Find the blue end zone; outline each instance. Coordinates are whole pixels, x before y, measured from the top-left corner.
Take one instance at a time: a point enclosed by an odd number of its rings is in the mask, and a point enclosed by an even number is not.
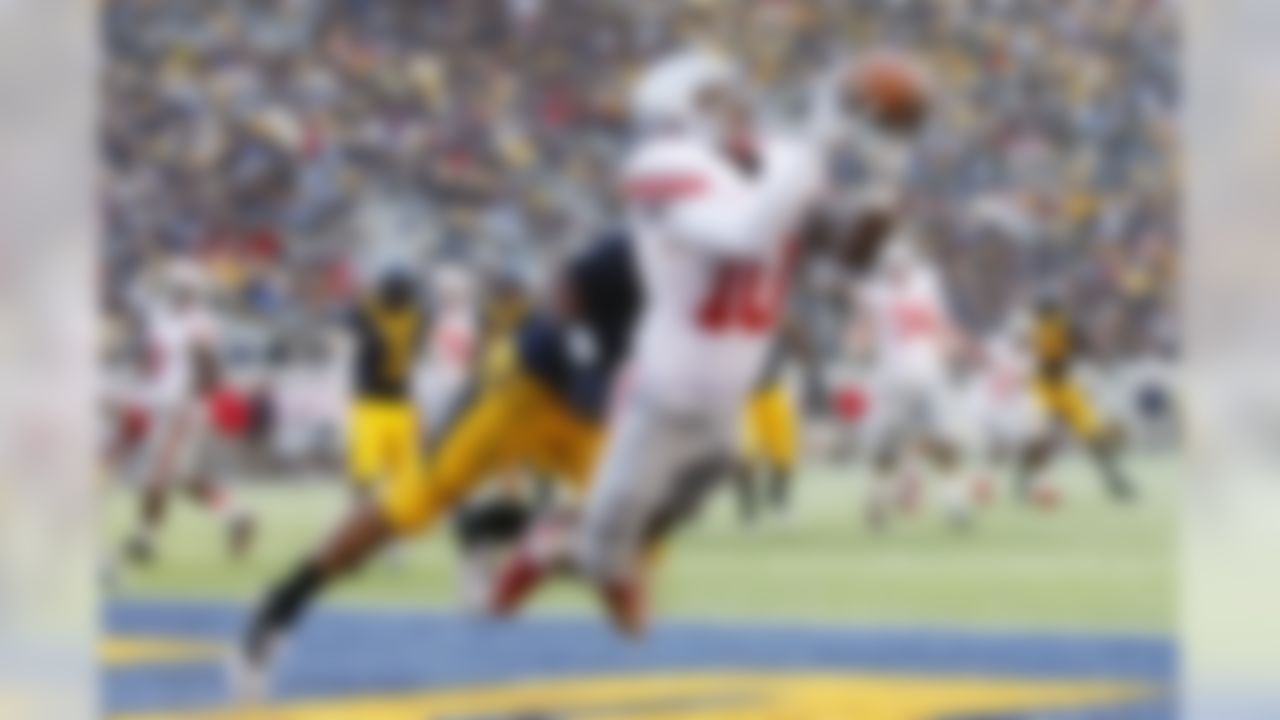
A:
[[[328,609],[317,613],[299,630],[279,671],[278,696],[288,698],[380,693],[544,678],[682,670],[801,670],[924,675],[1079,680],[1132,680],[1170,688],[1176,676],[1176,651],[1170,640],[1157,636],[848,627],[827,628],[756,623],[730,624],[687,621],[661,622],[647,640],[637,644],[620,640],[597,618],[528,618],[500,624],[454,614],[392,609]],[[221,668],[209,663],[113,668],[106,671],[105,696],[109,712],[137,712],[213,706],[226,700]],[[111,633],[229,642],[243,629],[244,609],[222,604],[130,601],[111,604],[105,623]],[[1176,716],[1169,697],[1103,712],[1038,714],[1037,719],[1160,720]]]

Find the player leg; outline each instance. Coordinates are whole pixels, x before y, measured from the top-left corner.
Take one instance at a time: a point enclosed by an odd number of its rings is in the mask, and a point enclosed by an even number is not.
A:
[[[1022,445],[1018,455],[1017,466],[1014,477],[1015,494],[1018,499],[1026,503],[1038,502],[1042,476],[1045,469],[1056,455],[1059,444],[1059,434],[1052,423],[1047,423],[1043,428]]]
[[[663,554],[667,541],[677,530],[693,521],[700,513],[707,500],[714,492],[727,475],[726,466],[732,466],[736,462],[732,455],[715,453],[692,463],[688,469],[676,476],[676,482],[672,490],[655,511],[645,527],[642,540],[644,552],[639,571],[647,573],[655,567]]]
[[[144,564],[154,560],[156,536],[166,517],[170,489],[187,460],[187,433],[189,421],[184,408],[174,408],[154,414],[141,452],[141,487],[138,520],[126,541],[123,554],[132,562]]]
[[[972,523],[974,492],[968,472],[968,459],[965,453],[967,438],[971,437],[971,422],[957,396],[958,388],[946,376],[937,378],[927,386],[922,396],[923,449],[937,477],[942,509],[948,522],[956,529],[966,529]]]
[[[225,525],[228,551],[233,559],[241,559],[247,556],[251,549],[257,533],[257,524],[254,516],[239,500],[234,493],[221,482],[210,474],[202,474],[187,484],[186,492],[193,502],[213,515]]]
[[[479,613],[487,610],[493,582],[503,560],[533,522],[537,509],[528,498],[505,492],[500,492],[473,500],[454,514],[452,528],[459,554],[460,594],[465,608]]]
[[[1029,428],[1028,436],[1020,450],[1014,477],[1015,496],[1023,502],[1045,505],[1054,497],[1050,488],[1043,485],[1042,475],[1060,449],[1062,417],[1057,389],[1061,381],[1051,378],[1037,378],[1032,388],[1033,402],[1036,412],[1034,425]]]
[[[900,476],[899,471],[904,465],[904,449],[895,435],[879,441],[872,455],[872,470],[865,511],[865,518],[871,530],[882,531],[887,527],[892,517],[900,488]]]
[[[350,411],[347,432],[347,471],[355,507],[374,501],[387,483],[414,482],[421,470],[420,448],[422,439],[416,408],[411,400],[360,400],[353,404]],[[398,569],[406,563],[404,545],[394,543],[381,553],[391,567]]]
[[[1130,502],[1137,498],[1136,486],[1124,468],[1120,458],[1121,444],[1118,437],[1112,433],[1105,433],[1087,442],[1087,447],[1096,466],[1103,477],[1107,488],[1113,499],[1122,502]]]
[[[395,527],[373,499],[366,498],[358,501],[330,538],[320,543],[317,548],[298,563],[293,570],[272,588],[253,614],[240,648],[238,673],[235,682],[237,693],[246,699],[256,699],[265,695],[267,679],[266,674],[283,639],[327,585],[357,568],[397,537]]]
[[[896,504],[913,499],[906,496],[912,491],[900,475],[905,466],[908,414],[907,399],[897,392],[891,392],[883,384],[877,389],[872,412],[868,419],[865,437],[865,446],[871,462],[871,470],[864,511],[865,520],[873,531],[882,531],[887,527]]]
[[[194,415],[188,429],[188,438],[185,449],[187,456],[184,461],[184,474],[180,478],[187,497],[199,507],[224,525],[228,551],[233,559],[244,558],[251,548],[256,535],[256,522],[252,513],[240,503],[234,492],[227,485],[225,471],[231,440],[214,428],[207,413],[202,407]]]
[[[965,437],[967,453],[975,467],[975,497],[980,504],[987,504],[994,499],[995,481],[1009,456],[1010,438],[1009,428],[1013,422],[1012,418],[1001,416],[1011,413],[1011,402],[997,403],[985,393],[980,379],[976,379],[968,385],[964,394],[964,411],[971,420],[971,426]]]
[[[1060,501],[1056,490],[1044,477],[1044,473],[1059,450],[1061,439],[1059,421],[1052,415],[1042,385],[1042,379],[1014,406],[1015,412],[1009,419],[1009,441],[1013,451],[1012,486],[1016,500],[1050,509]]]
[[[956,529],[966,529],[971,525],[973,510],[973,493],[964,470],[965,465],[961,444],[951,433],[934,429],[927,433],[921,444],[926,458],[935,474],[938,483],[941,508],[948,523]]]
[[[722,418],[715,415],[677,416],[664,413],[638,399],[623,410],[613,430],[575,540],[576,569],[594,586],[614,627],[627,636],[638,636],[647,629],[648,620],[645,548],[676,525],[670,520],[663,520],[664,513],[675,516],[671,508],[680,506],[681,491],[697,484],[712,482],[731,453],[732,416]]]
[[[386,440],[384,416],[376,402],[356,401],[351,406],[348,416],[346,454],[347,458],[347,476],[351,484],[352,494],[357,503],[375,495],[375,490],[385,477],[386,467]]]
[[[241,661],[246,671],[241,677],[241,692],[246,695],[259,695],[264,688],[266,671],[280,641],[328,585],[356,569],[396,539],[413,535],[428,527],[485,478],[518,460],[520,451],[513,441],[537,434],[539,415],[528,394],[504,385],[481,392],[469,408],[459,414],[452,426],[446,429],[417,478],[405,477],[385,488],[377,497],[368,497],[358,502],[332,535],[298,563],[293,571],[276,584],[255,612],[241,647]]]
[[[501,598],[515,590],[511,587],[535,582],[543,572],[516,567],[522,564],[539,565],[565,553],[565,531],[575,520],[574,513],[557,510],[545,512],[552,504],[555,485],[565,486],[575,497],[583,495],[597,463],[603,443],[602,423],[572,409],[561,400],[541,390],[538,394],[537,434],[522,450],[518,470],[535,480],[533,498],[515,498],[508,494],[485,504],[478,516],[472,516],[469,526],[477,530],[484,526],[485,543],[493,552],[482,552],[477,556],[478,566],[469,574],[485,595],[482,605],[487,612],[500,615]],[[527,425],[531,419],[521,417],[520,422]]]
[[[1063,423],[1081,440],[1099,472],[1111,497],[1120,502],[1132,501],[1136,496],[1135,485],[1121,466],[1119,438],[1102,421],[1091,401],[1079,384],[1073,381],[1066,381],[1058,390],[1057,404]]]
[[[705,418],[670,417],[632,399],[611,424],[606,451],[598,466],[582,518],[575,531],[562,523],[538,527],[505,571],[496,591],[492,607],[494,614],[505,615],[515,612],[547,576],[562,571],[575,571],[595,586],[614,625],[630,636],[642,631],[647,618],[643,574],[654,554],[644,552],[656,517],[681,476],[714,445],[717,457],[725,460],[709,474],[722,476],[731,456],[729,437],[732,422],[718,424],[715,444],[707,441],[712,424]]]
[[[765,406],[761,409],[763,436],[761,445],[767,464],[766,492],[769,504],[774,512],[780,514],[787,512],[791,500],[794,471],[797,460],[799,444],[799,421],[793,399],[784,386],[778,384],[766,391]]]
[[[387,407],[382,434],[385,439],[384,482],[394,486],[413,485],[421,475],[423,462],[422,451],[424,434],[419,419],[418,409],[412,400],[405,399]],[[393,542],[383,553],[387,565],[398,571],[408,566],[408,542]]]

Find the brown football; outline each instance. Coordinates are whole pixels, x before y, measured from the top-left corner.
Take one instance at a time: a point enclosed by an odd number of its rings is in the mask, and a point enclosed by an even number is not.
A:
[[[912,58],[897,52],[881,52],[856,62],[851,74],[850,95],[872,120],[889,130],[910,131],[919,126],[927,116],[929,107],[928,83],[924,71]]]

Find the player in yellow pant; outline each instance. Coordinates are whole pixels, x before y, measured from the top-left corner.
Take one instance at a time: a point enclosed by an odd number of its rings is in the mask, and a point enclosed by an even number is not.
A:
[[[240,648],[238,692],[258,696],[278,643],[326,586],[350,573],[398,538],[426,530],[486,480],[508,469],[531,466],[579,487],[590,477],[603,435],[603,419],[613,376],[625,353],[640,295],[625,238],[599,243],[571,262],[562,276],[557,305],[529,315],[516,330],[515,361],[509,373],[483,379],[432,439],[420,474],[397,476],[372,501],[361,504],[337,529],[273,588],[255,612]],[[583,342],[591,343],[592,352],[585,358],[573,350]]]
[[[348,423],[348,473],[360,494],[374,493],[382,483],[415,476],[420,470],[421,429],[410,389],[412,369],[419,355],[427,323],[414,280],[403,272],[390,272],[350,312],[347,323],[355,342],[353,400]]]
[[[1097,466],[1111,495],[1120,502],[1132,499],[1136,491],[1133,484],[1120,466],[1118,437],[1103,422],[1092,400],[1074,375],[1073,366],[1081,345],[1080,337],[1060,303],[1046,300],[1038,309],[1032,336],[1032,344],[1038,367],[1033,389],[1038,402],[1053,426],[1064,428],[1082,442]],[[1029,444],[1020,463],[1016,487],[1022,496],[1029,498],[1037,475],[1052,457],[1055,443],[1051,427],[1049,434]]]
[[[432,523],[486,480],[511,469],[534,468],[580,489],[586,482],[599,450],[603,431],[601,424],[571,411],[546,385],[524,373],[513,373],[510,377],[486,384],[467,400],[433,444],[423,475],[390,485],[378,500],[380,508],[398,535],[412,534]]]
[[[763,473],[763,499],[767,509],[778,513],[785,512],[788,504],[799,444],[799,423],[794,400],[785,384],[776,378],[759,386],[748,402],[744,419],[744,451],[746,458],[745,477],[740,480],[740,502],[744,521],[752,522],[759,511],[761,484],[758,480]]]
[[[1102,440],[1107,431],[1092,401],[1077,381],[1071,378],[1042,378],[1035,381],[1034,393],[1038,401],[1049,417],[1065,426],[1072,434],[1086,443],[1096,443]]]
[[[353,402],[348,422],[348,474],[360,493],[376,493],[381,485],[402,482],[421,473],[421,430],[416,407],[408,400],[376,399],[360,399]]]

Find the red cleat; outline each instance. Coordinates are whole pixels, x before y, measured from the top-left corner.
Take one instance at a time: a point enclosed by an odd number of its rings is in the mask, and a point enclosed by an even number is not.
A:
[[[512,558],[501,570],[494,585],[488,606],[490,614],[499,617],[507,617],[518,611],[548,576],[565,570],[570,562],[568,541],[572,524],[571,519],[561,517],[552,519],[537,526],[528,534]]]
[[[643,635],[647,628],[647,611],[646,594],[642,583],[634,581],[620,581],[600,586],[600,597],[615,628],[624,635],[631,638],[637,638]]]
[[[489,609],[491,614],[497,617],[507,617],[517,612],[541,584],[546,575],[545,567],[524,550],[517,552],[511,561],[502,569],[494,586]]]

